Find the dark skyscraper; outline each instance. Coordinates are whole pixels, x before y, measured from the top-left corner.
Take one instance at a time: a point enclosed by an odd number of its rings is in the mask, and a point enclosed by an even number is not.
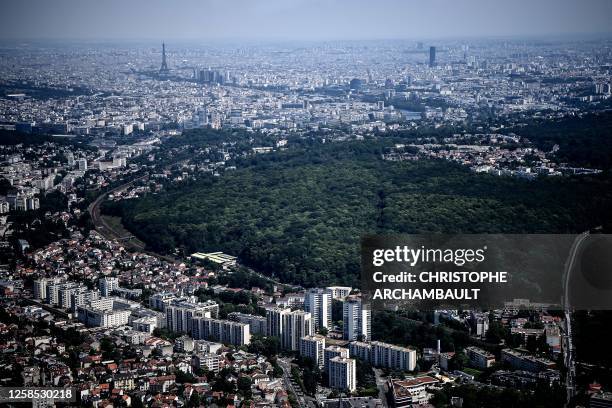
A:
[[[169,70],[167,65],[165,49],[165,43],[162,43],[162,60],[161,67],[159,73],[159,74],[163,76],[169,74]]]
[[[429,52],[429,66],[431,67],[435,67],[436,65],[436,47],[432,46],[431,45]]]

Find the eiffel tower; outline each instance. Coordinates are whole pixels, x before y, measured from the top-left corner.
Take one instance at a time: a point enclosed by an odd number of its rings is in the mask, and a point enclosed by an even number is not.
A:
[[[160,76],[165,76],[169,75],[170,71],[167,65],[165,49],[165,43],[162,43],[162,62],[161,67],[159,73]]]

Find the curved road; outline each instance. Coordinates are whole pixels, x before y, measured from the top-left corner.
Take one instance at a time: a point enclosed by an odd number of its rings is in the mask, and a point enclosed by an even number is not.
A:
[[[122,241],[126,247],[130,247],[135,250],[144,253],[163,259],[171,263],[179,263],[180,261],[170,256],[146,250],[144,245],[139,241],[133,239],[133,235],[124,236],[121,232],[115,230],[101,215],[100,207],[109,194],[121,191],[127,188],[136,182],[147,178],[149,176],[145,175],[122,184],[98,196],[88,207],[88,211],[94,224],[96,231],[109,240],[115,240]],[[249,272],[261,278],[280,286],[300,287],[296,285],[290,285],[284,284],[277,280],[254,270],[251,268],[246,268]]]
[[[123,237],[108,224],[101,216],[100,206],[110,193],[111,194],[124,190],[136,182],[144,179],[148,176],[142,176],[128,182],[120,185],[98,196],[88,207],[88,211],[91,217],[97,231],[109,239],[125,239],[131,237]]]
[[[98,196],[88,207],[88,211],[91,217],[96,230],[98,232],[106,238],[112,240],[123,241],[125,245],[135,250],[154,256],[158,257],[172,263],[178,262],[175,258],[146,250],[144,245],[138,241],[135,241],[133,235],[124,236],[113,228],[101,215],[100,207],[109,194],[112,194],[124,190],[138,181],[146,179],[149,176],[145,175],[120,185]]]

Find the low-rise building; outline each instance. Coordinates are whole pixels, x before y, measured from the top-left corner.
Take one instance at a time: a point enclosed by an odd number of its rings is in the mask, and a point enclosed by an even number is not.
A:
[[[211,371],[215,372],[219,372],[221,359],[222,359],[220,355],[209,353],[199,353],[192,356],[191,363],[194,370],[198,369],[202,369]]]
[[[514,369],[535,372],[556,368],[556,364],[552,361],[547,359],[533,356],[510,349],[503,349],[501,352],[501,362],[510,364]]]
[[[421,376],[403,380],[396,380],[390,379],[388,384],[391,391],[393,406],[397,408],[410,408],[422,404],[426,404],[429,400],[431,394],[427,392],[429,388],[439,383],[438,379],[428,376]]]
[[[484,369],[492,366],[495,362],[495,356],[491,353],[476,347],[468,347],[464,350],[469,360],[470,365],[476,368]]]

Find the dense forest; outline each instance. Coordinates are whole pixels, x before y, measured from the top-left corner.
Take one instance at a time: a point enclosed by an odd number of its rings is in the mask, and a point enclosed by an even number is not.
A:
[[[96,148],[87,144],[88,140],[77,137],[59,137],[46,134],[32,134],[19,132],[11,130],[0,129],[0,144],[7,146],[23,145],[26,146],[38,145],[47,142],[52,142],[59,145],[73,145],[85,150],[96,150]]]
[[[528,407],[541,408],[555,408],[564,406],[565,400],[565,390],[557,384],[551,386],[545,383],[539,383],[534,393],[521,387],[515,388],[499,388],[487,386],[476,386],[472,384],[464,384],[454,387],[450,385],[445,386],[440,390],[434,391],[434,395],[430,402],[433,406],[443,408],[455,406],[452,402],[451,397],[462,397],[462,408],[478,408],[485,407],[508,408]]]
[[[541,119],[532,121],[524,127],[517,127],[512,129],[516,133],[529,139],[537,146],[546,151],[550,151],[555,144],[559,146],[559,150],[556,154],[557,161],[568,163],[572,165],[590,167],[608,170],[612,168],[612,112],[606,111],[586,115],[580,118],[564,118],[553,121]]]
[[[50,135],[38,134],[31,134],[14,131],[10,130],[0,129],[0,144],[10,146],[21,144],[28,146],[29,145],[35,145],[40,144],[46,142],[55,142],[62,143],[67,139],[65,139],[54,137]]]
[[[367,233],[388,233],[455,232],[558,233],[579,232],[609,222],[612,199],[612,189],[607,175],[577,178],[545,178],[534,181],[474,174],[464,167],[444,162],[423,160],[416,162],[389,162],[381,160],[380,154],[386,147],[383,141],[367,140],[361,142],[317,143],[272,154],[252,156],[238,160],[236,170],[219,177],[208,177],[171,186],[163,193],[124,202],[105,211],[122,214],[126,227],[155,250],[165,252],[181,246],[186,251],[223,251],[239,256],[243,262],[283,281],[310,286],[332,283],[344,283],[358,286],[360,236]]]

